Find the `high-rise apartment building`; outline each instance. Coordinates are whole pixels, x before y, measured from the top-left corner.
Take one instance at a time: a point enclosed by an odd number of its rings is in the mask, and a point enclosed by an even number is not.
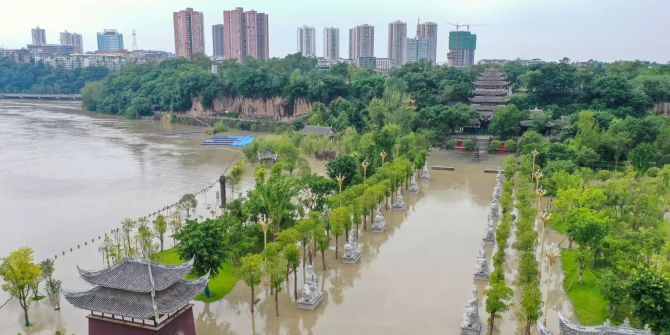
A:
[[[242,63],[248,57],[259,59],[269,59],[269,31],[268,14],[253,11],[245,11],[240,7],[230,11],[224,11],[224,47],[225,58],[230,59],[236,59]]]
[[[119,51],[124,50],[123,35],[119,33],[116,29],[104,29],[104,32],[97,32],[97,39],[98,51],[105,52],[115,52]]]
[[[316,49],[315,28],[313,27],[303,26],[297,28],[297,52],[300,52],[303,56],[308,57],[316,57]]]
[[[46,43],[46,35],[45,30],[38,26],[35,28],[31,29],[32,43],[34,45],[38,46],[45,45]]]
[[[213,55],[214,59],[223,59],[225,56],[225,39],[224,37],[225,33],[224,24],[217,24],[212,26],[213,51]]]
[[[175,43],[175,51],[176,57],[182,57],[190,59],[197,54],[205,54],[204,33],[204,22],[203,13],[196,11],[189,7],[178,12],[173,12],[174,37]]]
[[[339,54],[339,50],[340,46],[339,41],[339,28],[329,27],[324,28],[324,58],[325,58],[331,61],[338,61],[340,57]]]
[[[468,31],[452,31],[449,35],[449,52],[447,56],[448,60],[448,66],[453,67],[468,67],[474,65],[474,57],[476,46],[476,35]]]
[[[406,41],[406,57],[405,59],[406,63],[410,63],[415,62],[426,59],[427,60],[431,60],[430,56],[431,45],[432,41],[430,39],[418,37],[413,38],[408,38]]]
[[[73,53],[83,53],[83,49],[82,36],[76,33],[71,33],[66,31],[60,33],[60,45],[66,45],[73,46]]]
[[[438,27],[436,23],[432,22],[426,22],[424,23],[418,23],[416,37],[421,38],[428,40],[428,58],[432,63],[436,63],[437,47],[437,35]]]
[[[407,24],[404,22],[398,20],[388,24],[388,52],[387,57],[391,60],[392,66],[402,66],[405,62],[406,45],[407,37]]]
[[[365,24],[354,27],[349,30],[349,59],[355,60],[361,57],[374,57],[374,26]]]

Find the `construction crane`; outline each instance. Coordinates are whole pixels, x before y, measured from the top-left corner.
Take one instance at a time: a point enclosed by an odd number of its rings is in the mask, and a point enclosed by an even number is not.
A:
[[[473,26],[487,26],[491,24],[465,24],[451,23],[447,22],[447,24],[451,25],[455,27],[456,27],[456,31],[459,31],[460,27],[466,27],[468,32],[469,30],[470,32],[470,27]]]

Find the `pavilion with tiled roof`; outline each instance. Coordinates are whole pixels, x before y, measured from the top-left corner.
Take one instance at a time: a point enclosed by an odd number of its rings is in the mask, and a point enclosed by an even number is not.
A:
[[[155,263],[149,260],[128,258],[109,268],[98,271],[86,271],[79,269],[80,277],[95,287],[88,290],[79,292],[64,292],[65,298],[73,305],[78,308],[91,311],[89,318],[89,335],[126,334],[173,334],[178,333],[186,335],[195,334],[195,330],[190,301],[204,289],[208,281],[208,275],[194,280],[183,279],[192,269],[193,261],[174,266]]]

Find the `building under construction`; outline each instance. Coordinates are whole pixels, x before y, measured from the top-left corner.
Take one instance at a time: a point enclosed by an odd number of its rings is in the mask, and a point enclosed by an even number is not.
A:
[[[481,73],[474,82],[475,87],[474,96],[470,99],[471,105],[480,115],[480,127],[486,127],[492,118],[495,110],[506,106],[509,99],[509,83],[507,80],[506,75],[496,68],[488,68]]]
[[[449,52],[447,56],[448,60],[448,66],[460,68],[463,67],[468,67],[474,65],[474,58],[476,46],[476,34],[474,34],[469,31],[457,31],[459,30],[449,32]]]

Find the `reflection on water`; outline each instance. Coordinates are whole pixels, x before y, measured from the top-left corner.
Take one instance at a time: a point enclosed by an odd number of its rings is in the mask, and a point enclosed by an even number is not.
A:
[[[502,158],[484,155],[481,163],[472,163],[470,154],[435,151],[430,155],[430,164],[453,166],[456,171],[432,171],[430,182],[420,181],[421,193],[405,195],[408,210],[403,212],[385,212],[388,226],[384,233],[360,232],[362,258],[359,264],[344,264],[334,259],[334,247],[326,253],[327,270],[323,271],[320,255],[315,258],[315,269],[325,293],[324,301],[313,311],[299,310],[293,300],[293,277],[278,297],[281,317],[275,317],[273,298],[264,287],[257,288],[258,308],[255,316],[250,314],[250,290],[242,281],[222,300],[211,304],[195,303],[194,312],[198,334],[365,334],[458,333],[463,311],[473,286],[473,267],[486,221],[486,209],[495,180],[495,174],[483,174],[482,169],[501,166]],[[32,107],[17,115],[18,108],[10,104],[0,104],[0,124],[13,135],[0,134],[0,139],[14,141],[14,147],[0,153],[2,160],[12,159],[11,169],[4,166],[0,172],[0,208],[12,218],[0,224],[3,238],[0,253],[24,244],[35,246],[41,256],[56,252],[64,247],[107,231],[123,217],[140,215],[173,201],[187,189],[197,189],[215,178],[234,154],[218,148],[201,148],[197,138],[167,138],[161,133],[166,129],[156,123],[108,119],[82,114],[63,114]],[[76,310],[63,300],[63,309],[58,313],[51,312],[46,302],[34,303],[31,316],[36,325],[26,331],[21,326],[20,307],[13,301],[0,311],[0,328],[10,333],[53,334],[57,329],[80,335],[87,332],[85,311]],[[63,279],[65,288],[76,290],[88,287],[77,276],[76,264],[87,269],[102,268],[102,258],[93,244],[58,258],[56,276]],[[298,274],[298,288],[302,287],[303,273],[300,267]],[[215,197],[210,192],[208,200],[213,203]],[[71,136],[70,128],[78,129]]]

